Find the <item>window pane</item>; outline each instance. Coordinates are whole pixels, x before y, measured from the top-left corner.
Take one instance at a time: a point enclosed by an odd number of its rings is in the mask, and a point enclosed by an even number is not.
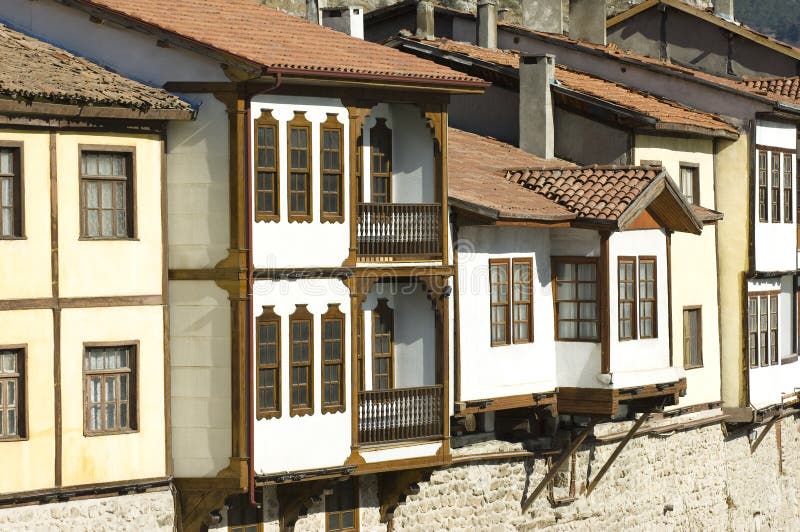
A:
[[[0,152],[0,173],[7,174],[13,173],[13,151],[9,149],[2,149]]]
[[[8,422],[7,427],[7,433],[9,436],[13,435],[17,435],[17,418],[15,409],[11,409],[7,411]]]
[[[116,413],[116,405],[112,404],[110,405],[106,405],[106,419],[105,417],[106,425],[106,429],[113,429],[117,428]]]
[[[7,388],[6,407],[13,407],[17,405],[17,393],[16,380],[12,379],[7,381]]]
[[[86,206],[90,208],[98,208],[98,181],[85,181],[84,183],[86,194]]]
[[[105,377],[105,401],[107,402],[116,400],[116,377]]]
[[[100,405],[92,405],[90,409],[90,429],[97,431],[102,429],[101,422],[101,409]]]
[[[123,374],[124,375],[120,375],[120,401],[128,401],[128,376]]]
[[[127,404],[124,403],[120,405],[120,428],[126,428],[129,426],[128,421],[128,411]]]
[[[577,339],[577,322],[559,321],[558,327],[559,331],[559,337],[563,339]]]
[[[102,386],[100,377],[92,377],[90,381],[90,403],[97,403],[101,402],[101,392]]]

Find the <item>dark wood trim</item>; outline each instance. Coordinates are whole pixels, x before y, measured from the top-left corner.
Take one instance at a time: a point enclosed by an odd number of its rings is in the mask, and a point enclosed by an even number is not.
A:
[[[202,268],[198,269],[180,268],[168,269],[168,276],[170,281],[200,281],[204,280],[211,281],[234,281],[239,279],[240,275],[240,271],[235,268]]]
[[[618,331],[618,341],[629,341],[637,339],[638,325],[638,307],[637,303],[638,287],[637,276],[638,270],[636,256],[623,256],[618,256],[617,282],[618,288],[617,292],[618,298],[618,321],[617,325]],[[631,314],[631,338],[623,338],[619,324],[622,314],[620,309],[621,305],[621,298],[619,290],[620,281],[619,274],[619,267],[623,264],[632,264],[633,276],[632,282],[633,286],[633,294]]]
[[[556,342],[577,342],[602,343],[604,319],[606,324],[608,321],[608,310],[606,306],[606,317],[604,318],[602,314],[603,310],[601,304],[601,292],[603,289],[603,282],[601,262],[600,258],[596,257],[560,256],[551,256],[551,284],[553,291],[554,338]],[[576,264],[591,263],[596,264],[596,279],[598,314],[597,318],[598,330],[598,339],[563,339],[559,338],[558,323],[557,277],[557,265],[560,263],[572,263]],[[576,285],[577,283],[577,270],[576,272]]]
[[[287,198],[287,219],[290,223],[294,222],[309,223],[313,221],[314,206],[313,137],[313,125],[310,120],[306,117],[307,112],[303,111],[296,111],[292,120],[288,121],[286,127],[287,166],[286,164],[287,184],[286,190]],[[305,149],[307,154],[307,165],[305,169],[293,169],[291,165],[291,136],[292,128],[305,128],[307,131],[307,145]],[[297,173],[306,173],[305,206],[305,211],[302,213],[292,213],[291,194],[292,194],[291,175],[294,170],[301,170]]]
[[[533,257],[513,257],[511,261],[510,281],[510,286],[509,297],[511,301],[511,312],[510,317],[512,333],[511,338],[512,343],[517,344],[534,343],[534,285],[533,281],[534,273]],[[515,282],[514,279],[514,267],[518,264],[525,264],[529,266],[530,277],[527,282],[529,293],[529,299],[527,303],[529,305],[528,314],[528,338],[519,340],[514,337],[514,306],[518,303],[513,295]]]
[[[153,478],[103,483],[85,484],[22,492],[7,493],[0,495],[0,508],[59,502],[89,498],[97,498],[134,493],[139,493],[168,490],[171,482],[171,477],[158,477]]]
[[[85,119],[100,118],[152,121],[177,120],[191,120],[194,114],[193,110],[165,109],[159,109],[139,110],[121,107],[98,106],[92,105],[72,105],[41,102],[18,101],[0,97],[0,113],[15,115],[29,115],[51,117]]]
[[[617,388],[589,388],[563,387],[558,389],[558,406],[560,414],[583,415],[597,415],[612,416],[616,414],[621,403],[629,402],[633,405],[640,404],[642,399],[651,400],[656,399],[660,402],[666,400],[665,406],[678,404],[679,396],[685,392],[687,379],[683,378],[675,382],[646,384],[641,386],[621,389]]]
[[[354,517],[353,530],[360,531],[360,512],[361,508],[360,499],[360,488],[359,477],[351,477],[346,480],[341,480],[335,484],[334,483],[333,491],[335,491],[339,488],[343,488],[343,484],[348,481],[352,481],[351,487],[353,491],[353,501],[354,507],[344,511],[352,510]],[[328,515],[329,510],[327,504],[327,496],[326,494],[325,509],[325,532],[329,532],[329,526]],[[336,513],[343,513],[340,511]]]
[[[168,223],[168,196],[166,147],[167,139],[166,134],[162,133],[159,143],[160,149],[160,166],[161,174],[160,179],[161,201],[161,234],[162,248],[161,252],[162,260],[162,294],[163,346],[164,397],[165,462],[166,466],[165,471],[168,476],[172,476],[173,472],[171,407],[171,364],[170,335],[169,290],[168,264],[169,260]]]
[[[141,350],[139,340],[129,340],[125,341],[105,341],[83,342],[80,358],[81,366],[82,394],[82,410],[83,414],[82,425],[84,437],[100,437],[136,433],[140,432],[139,405],[141,399],[140,388],[140,366],[139,362]],[[87,408],[89,404],[89,390],[86,385],[87,378],[86,359],[86,349],[98,347],[131,347],[128,356],[129,381],[128,404],[129,427],[125,429],[91,431],[88,426]]]
[[[320,356],[321,376],[321,411],[323,414],[327,413],[346,412],[346,384],[347,380],[346,375],[346,355],[347,351],[346,330],[346,318],[339,308],[340,304],[328,304],[328,309],[321,317],[321,352]],[[325,326],[327,320],[336,320],[340,322],[340,354],[339,365],[342,367],[339,375],[339,402],[329,404],[325,402],[325,370],[327,363],[325,355]]]
[[[359,186],[361,182],[359,169],[363,161],[359,161],[359,157],[362,156],[362,150],[358,149],[359,144],[363,139],[363,130],[367,117],[371,110],[372,105],[367,102],[357,102],[357,105],[348,105],[349,102],[344,102],[348,109],[349,131],[348,140],[349,180],[348,193],[350,228],[350,240],[348,257],[344,261],[342,266],[355,266],[357,259],[357,245],[358,203],[362,190]]]
[[[372,390],[386,390],[395,388],[395,330],[394,309],[388,306],[388,300],[385,298],[378,298],[376,307],[372,311],[371,343],[372,349]],[[388,325],[389,335],[389,348],[390,352],[388,357],[380,357],[389,359],[388,372],[388,384],[386,388],[380,388],[376,387],[375,380],[376,374],[375,370],[376,364],[376,356],[375,341],[376,329],[375,324],[378,319]]]
[[[53,368],[54,402],[54,483],[57,488],[62,485],[63,430],[61,385],[61,311],[58,307],[60,285],[59,284],[59,241],[58,196],[58,179],[57,136],[56,132],[50,132],[49,137],[50,222],[51,256],[51,276],[52,298],[48,298],[53,310]]]
[[[426,457],[393,460],[381,462],[363,463],[357,465],[356,470],[353,474],[360,475],[371,474],[417,468],[432,467],[439,467],[444,466],[450,463],[450,454],[444,455],[440,452],[439,454]],[[449,444],[447,440],[444,441],[436,439],[427,443],[432,443],[441,442],[442,445]]]
[[[685,344],[683,349],[684,369],[687,370],[701,368],[704,366],[703,359],[703,338],[702,305],[691,305],[682,307],[682,320],[683,318],[683,314],[687,311],[697,310],[699,318],[698,323],[698,339],[697,337],[700,364],[691,364],[687,363],[687,354],[685,350]],[[684,330],[682,336],[684,340],[686,333],[684,323]]]
[[[345,202],[344,183],[344,162],[345,158],[344,145],[344,125],[338,121],[338,115],[334,113],[328,113],[325,121],[320,124],[319,143],[319,163],[320,167],[319,192],[320,219],[322,223],[344,223]],[[326,213],[324,210],[323,194],[325,170],[323,167],[324,163],[324,133],[327,131],[336,131],[339,135],[339,141],[338,152],[339,156],[337,213]]]
[[[274,168],[264,167],[264,170],[258,166],[258,157],[254,156],[255,180],[253,184],[254,194],[254,209],[256,222],[263,221],[267,222],[280,220],[281,192],[281,165],[280,132],[281,130],[279,121],[275,119],[272,113],[273,109],[263,109],[260,117],[256,119],[252,127],[256,131],[255,140],[253,148],[255,154],[257,154],[258,146],[258,127],[272,127],[274,130],[274,140],[275,162]],[[273,185],[273,212],[265,211],[260,211],[257,209],[258,201],[257,173],[261,171],[274,172],[275,175]]]
[[[14,141],[0,140],[0,148],[10,148],[16,151],[13,162],[14,170],[14,176],[12,179],[13,195],[14,199],[13,208],[13,216],[14,230],[11,236],[0,236],[0,240],[22,240],[26,239],[25,214],[26,205],[25,196],[25,158],[24,142],[20,141]]]
[[[755,145],[756,150],[768,151],[794,154],[797,153],[797,149],[787,148],[783,148],[765,145],[759,144]]]
[[[668,336],[669,358],[670,367],[674,365],[674,343],[673,334],[674,330],[673,319],[673,315],[672,272],[672,233],[666,230],[666,250],[667,282],[667,296]]]
[[[470,414],[493,411],[554,405],[557,405],[557,390],[552,390],[544,392],[523,394],[519,395],[467,400],[463,401],[455,401],[455,417],[461,417]]]
[[[72,308],[85,308],[106,307],[129,306],[159,306],[164,304],[164,297],[159,293],[154,295],[120,296],[92,297],[72,298],[60,298],[58,301],[60,307],[65,309]]]
[[[254,268],[253,273],[254,279],[292,280],[293,279],[313,279],[336,278],[343,280],[353,275],[354,270],[350,268],[293,268]]]
[[[308,304],[296,304],[294,313],[289,316],[289,333],[288,337],[289,345],[289,389],[290,403],[289,405],[290,417],[310,415],[314,413],[314,390],[315,383],[314,379],[315,359],[314,361],[315,337],[314,316],[308,309]],[[292,370],[296,364],[293,359],[292,349],[293,337],[293,326],[295,321],[308,321],[309,325],[308,336],[308,363],[302,365],[308,367],[308,372],[306,381],[307,397],[307,404],[304,406],[295,406],[292,402],[292,387],[294,383],[292,377]]]
[[[96,241],[138,240],[137,206],[138,200],[137,173],[137,151],[135,146],[127,145],[115,145],[79,144],[77,165],[79,209],[79,240]],[[103,180],[110,181],[115,180],[102,176],[83,176],[82,161],[84,152],[120,153],[125,155],[126,167],[125,171],[126,175],[125,184],[126,200],[125,204],[126,214],[126,233],[125,237],[111,236],[90,236],[86,234],[86,223],[83,216],[83,208],[85,204],[84,189],[83,183],[85,179],[94,181]]]
[[[640,326],[639,337],[641,339],[657,339],[659,334],[658,325],[659,314],[658,310],[659,300],[658,290],[659,286],[658,279],[658,269],[657,265],[659,257],[651,255],[640,255],[638,258],[638,264],[641,268],[642,261],[652,261],[653,267],[653,290],[654,296],[653,301],[654,305],[652,318],[653,322],[652,327],[652,336],[641,336],[641,328]],[[641,277],[637,275],[639,284],[642,282]],[[641,314],[637,311],[637,316],[641,319]],[[642,295],[639,294],[639,303]]]
[[[494,259],[489,259],[489,267],[490,319],[490,346],[495,347],[509,345],[511,344],[511,272],[511,259],[507,258],[496,258]],[[505,284],[506,288],[506,302],[503,304],[506,309],[505,333],[506,339],[502,342],[495,342],[491,337],[491,330],[494,323],[491,319],[491,309],[493,305],[491,298],[492,289],[491,284],[491,270],[493,266],[505,266],[506,270]]]
[[[28,361],[28,344],[9,344],[7,345],[0,345],[0,351],[9,350],[19,351],[20,358],[17,358],[17,372],[18,376],[17,387],[17,401],[16,405],[17,419],[17,435],[12,437],[7,437],[0,436],[0,444],[6,442],[29,441],[29,396],[28,375],[30,372]]]
[[[22,299],[0,300],[0,311],[19,310],[53,309],[57,307],[57,299],[53,298],[31,298],[29,299]]]
[[[256,420],[264,419],[280,418],[282,413],[282,366],[281,362],[282,340],[282,320],[280,316],[274,312],[274,305],[266,305],[262,307],[262,313],[256,319],[256,348],[254,351],[256,358],[255,362],[256,372],[254,376],[256,384]],[[275,392],[276,409],[272,409],[262,408],[258,406],[258,372],[261,368],[258,350],[259,346],[258,335],[258,329],[259,325],[269,325],[271,324],[276,326],[276,359],[275,364],[266,369],[276,369]]]

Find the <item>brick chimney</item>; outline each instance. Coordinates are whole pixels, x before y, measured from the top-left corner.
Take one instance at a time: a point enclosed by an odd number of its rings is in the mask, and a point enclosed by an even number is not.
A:
[[[555,56],[550,54],[538,54],[522,53],[520,57],[519,70],[519,147],[524,150],[534,155],[545,158],[552,158],[554,154],[554,125],[551,86],[555,81]]]
[[[434,25],[434,6],[432,0],[418,0],[416,14],[417,18],[416,23],[416,36],[421,38],[430,40],[434,39],[435,34]]]
[[[560,34],[564,32],[562,0],[521,0],[523,25],[533,30],[550,33]]]
[[[713,0],[714,9],[714,13],[716,16],[729,21],[732,22],[734,21],[734,0]]]
[[[570,0],[569,5],[569,37],[576,40],[587,41],[592,43],[606,45],[606,0]]]
[[[362,39],[364,38],[363,7],[356,7],[350,6],[348,7],[336,7],[324,8],[320,10],[321,16],[321,25],[350,35]]]
[[[497,0],[477,0],[477,42],[480,47],[494,49],[497,47]]]

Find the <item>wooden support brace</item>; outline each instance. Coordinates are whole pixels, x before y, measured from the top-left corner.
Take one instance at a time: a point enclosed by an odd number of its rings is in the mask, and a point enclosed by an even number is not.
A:
[[[578,448],[592,431],[597,421],[594,417],[590,421],[586,427],[559,458],[546,474],[528,498],[521,503],[521,513],[525,513],[544,489],[553,479],[558,473],[563,464],[576,452]]]
[[[781,422],[782,421],[778,420],[775,428],[776,434],[776,442],[778,458],[778,471],[779,475],[783,475],[783,464],[782,441],[782,429]]]
[[[754,453],[768,433],[775,423],[782,417],[778,415],[770,419],[766,426],[756,440],[751,446],[751,454]]]
[[[592,481],[591,481],[586,490],[586,496],[588,497],[595,488],[625,447],[652,413],[652,411],[647,411],[637,420],[626,435],[617,446],[612,454]]]

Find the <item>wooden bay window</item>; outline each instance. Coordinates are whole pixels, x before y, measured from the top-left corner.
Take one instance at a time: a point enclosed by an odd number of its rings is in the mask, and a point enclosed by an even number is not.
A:
[[[289,201],[288,218],[290,222],[310,222],[312,218],[312,187],[311,170],[312,166],[311,153],[311,124],[305,117],[305,113],[296,112],[294,117],[288,124],[289,148]]]
[[[344,222],[343,209],[344,202],[343,181],[343,126],[338,120],[336,114],[328,114],[327,120],[321,124],[321,141],[320,146],[321,154],[320,158],[321,164],[321,183],[320,190],[321,220],[331,222]]]
[[[281,383],[280,360],[281,338],[281,318],[274,311],[274,306],[264,306],[262,314],[256,319],[256,342],[257,376],[256,392],[257,398],[257,419],[267,419],[281,416]]]
[[[322,357],[322,412],[345,412],[344,338],[345,330],[345,316],[339,309],[339,304],[330,304],[327,311],[322,317],[322,344],[323,348]]]
[[[556,339],[562,341],[589,341],[596,342],[599,338],[599,320],[597,296],[597,278],[598,260],[594,258],[564,257],[553,257],[553,284],[555,288],[556,328]]]
[[[273,118],[271,110],[265,109],[255,123],[256,134],[255,159],[256,172],[255,195],[255,221],[279,221],[279,200],[280,196],[279,177],[280,154],[279,147],[279,122]]]
[[[290,416],[313,414],[313,315],[308,311],[307,304],[296,305],[296,310],[289,318],[290,350]]]

